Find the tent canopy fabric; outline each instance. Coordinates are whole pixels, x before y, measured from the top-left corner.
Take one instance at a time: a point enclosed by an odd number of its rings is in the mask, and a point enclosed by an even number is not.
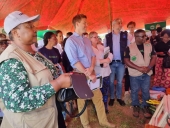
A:
[[[130,21],[136,21],[136,28],[144,28],[144,24],[149,23],[160,21],[166,21],[167,25],[170,25],[170,0],[148,0],[150,1],[142,0],[104,0],[0,0],[0,27],[3,27],[4,18],[10,13],[18,10],[23,12],[30,16],[37,15],[35,14],[40,14],[41,16],[40,20],[35,24],[38,30],[49,29],[61,30],[65,34],[69,31],[73,31],[74,29],[72,23],[72,18],[77,14],[84,14],[87,16],[88,24],[88,31],[95,31],[99,33],[106,33],[110,27],[110,23],[111,19],[119,18],[123,18],[123,29],[127,29],[126,25]]]

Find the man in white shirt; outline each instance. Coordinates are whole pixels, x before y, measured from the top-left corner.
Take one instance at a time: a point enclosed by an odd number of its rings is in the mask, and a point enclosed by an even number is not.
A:
[[[127,25],[127,27],[129,31],[128,36],[128,40],[131,42],[129,43],[134,43],[135,41],[134,32],[136,25],[137,24],[133,21],[130,21]]]
[[[60,43],[57,43],[57,45],[53,46],[58,49],[60,54],[64,51],[63,50],[62,47]]]
[[[126,67],[125,72],[125,78],[124,76],[125,80],[125,89],[124,100],[126,104],[127,104],[131,103],[131,99],[129,91],[130,89],[130,81],[128,69]],[[134,43],[135,41],[134,31],[135,29],[136,23],[134,21],[130,21],[127,25],[127,27],[129,31],[128,36],[128,40],[131,42],[129,43]]]
[[[63,39],[63,34],[61,30],[57,30],[56,33],[57,41],[57,45],[53,46],[59,50],[60,54],[62,54],[63,50],[63,45],[62,47]]]

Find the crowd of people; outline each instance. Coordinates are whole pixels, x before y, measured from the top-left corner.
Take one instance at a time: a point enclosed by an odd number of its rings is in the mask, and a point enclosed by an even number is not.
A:
[[[95,107],[98,119],[100,125],[112,128],[116,128],[116,125],[108,121],[107,116],[109,112],[108,105],[113,108],[115,100],[122,106],[131,103],[133,110],[132,116],[138,117],[141,109],[145,118],[152,118],[146,101],[150,99],[149,90],[151,86],[150,84],[152,74],[154,77],[154,82],[153,86],[162,86],[166,88],[170,88],[170,69],[161,67],[165,56],[170,56],[170,30],[168,29],[162,30],[161,26],[151,31],[151,36],[147,37],[145,30],[139,29],[135,30],[136,23],[134,21],[130,21],[127,25],[129,32],[125,31],[122,31],[122,19],[118,18],[114,19],[112,23],[112,32],[108,33],[103,41],[100,39],[97,32],[91,31],[89,34],[86,32],[88,19],[86,15],[82,14],[78,14],[72,18],[72,23],[74,27],[74,32],[68,32],[64,40],[62,30],[57,30],[55,33],[50,31],[45,33],[43,39],[43,46],[38,44],[37,41],[36,29],[33,23],[39,19],[39,15],[31,17],[28,16],[19,11],[11,12],[5,19],[4,24],[4,29],[9,38],[7,39],[5,34],[0,34],[0,104],[0,108],[4,114],[1,126],[3,128],[7,128],[20,127],[24,128],[29,127],[34,127],[38,128],[42,127],[47,128],[66,128],[67,123],[64,121],[67,116],[63,113],[60,105],[55,96],[56,92],[61,88],[67,88],[71,86],[70,74],[71,76],[73,71],[85,74],[88,79],[95,83],[98,75],[102,77],[102,87],[97,89],[93,90],[94,95],[92,99],[91,99]],[[84,128],[91,128],[88,116],[88,111],[87,108],[80,117],[81,122]],[[84,99],[78,99],[77,101],[73,101],[73,107],[75,111],[77,108],[80,113],[84,105]],[[141,89],[142,95],[142,103],[139,102],[138,93]],[[66,108],[70,110],[70,103],[65,103]],[[105,48],[109,48],[109,52],[106,56],[105,52]],[[123,78],[125,78],[125,90],[123,90]],[[34,44],[37,49],[32,49]]]

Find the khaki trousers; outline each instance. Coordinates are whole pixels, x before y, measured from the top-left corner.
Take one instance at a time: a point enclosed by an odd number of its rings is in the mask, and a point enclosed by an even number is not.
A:
[[[97,114],[98,119],[100,124],[103,123],[101,124],[106,124],[108,121],[106,116],[105,109],[103,101],[102,94],[100,90],[101,89],[96,89],[98,90],[93,91],[94,95],[92,99],[93,102],[95,106]],[[88,114],[87,109],[86,109],[82,115],[80,117],[82,125],[85,126],[89,124]],[[81,111],[84,105],[84,101],[83,99],[79,99],[77,100],[78,106],[79,113]]]

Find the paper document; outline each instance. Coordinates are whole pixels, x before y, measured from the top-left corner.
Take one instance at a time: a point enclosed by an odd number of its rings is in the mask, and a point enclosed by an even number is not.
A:
[[[170,49],[168,51],[170,54]]]
[[[104,50],[104,58],[105,60],[108,56],[110,52],[110,48],[109,47],[105,47]]]
[[[91,90],[95,90],[101,88],[102,86],[102,76],[97,76],[96,82],[94,83],[90,80],[88,80],[88,84]]]

